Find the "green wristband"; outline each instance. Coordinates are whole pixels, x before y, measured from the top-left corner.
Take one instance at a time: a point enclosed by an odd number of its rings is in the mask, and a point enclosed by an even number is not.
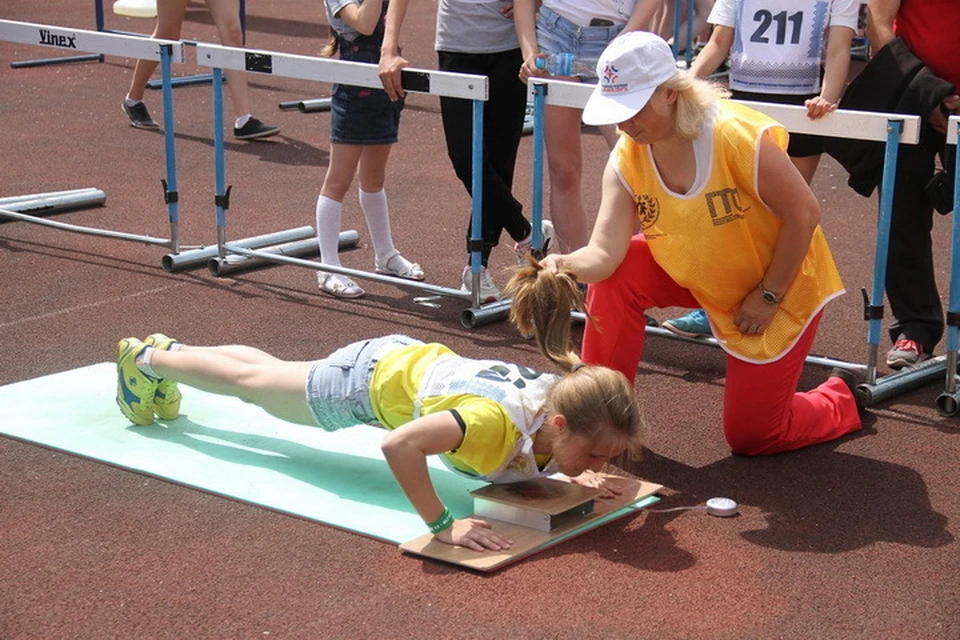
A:
[[[441,516],[435,521],[427,524],[430,533],[435,535],[449,528],[453,525],[454,519],[447,507],[444,507],[444,510]]]

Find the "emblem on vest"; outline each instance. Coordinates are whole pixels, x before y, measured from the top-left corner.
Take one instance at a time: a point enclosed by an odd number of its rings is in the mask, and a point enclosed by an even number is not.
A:
[[[743,218],[743,213],[747,210],[742,207],[737,188],[727,188],[716,191],[708,192],[704,195],[713,225],[718,226]]]
[[[642,194],[636,196],[637,217],[642,229],[646,229],[653,225],[657,220],[659,216],[659,203],[656,197]]]

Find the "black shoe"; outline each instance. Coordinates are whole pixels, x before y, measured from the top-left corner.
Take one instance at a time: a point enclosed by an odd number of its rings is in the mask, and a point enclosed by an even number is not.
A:
[[[859,385],[863,382],[859,374],[844,368],[836,367],[829,372],[829,377],[833,377],[840,378],[850,391],[854,398],[859,413],[862,414],[866,408],[866,401],[865,394],[859,389]]]
[[[145,105],[142,101],[132,106],[128,105],[125,100],[122,104],[123,111],[129,119],[132,126],[136,128],[150,130],[158,130],[160,127],[151,117]]]
[[[267,125],[255,118],[251,117],[241,128],[234,127],[234,137],[241,140],[249,140],[266,138],[279,134],[281,128],[271,125]]]

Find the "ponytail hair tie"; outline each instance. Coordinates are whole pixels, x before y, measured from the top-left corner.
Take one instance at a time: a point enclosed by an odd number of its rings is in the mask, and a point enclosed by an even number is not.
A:
[[[580,361],[579,361],[571,367],[571,372],[576,372],[582,368],[587,366],[586,362]]]

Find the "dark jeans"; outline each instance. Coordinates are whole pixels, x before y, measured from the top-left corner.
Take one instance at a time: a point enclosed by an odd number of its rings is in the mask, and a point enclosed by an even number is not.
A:
[[[934,174],[936,156],[943,148],[945,137],[925,125],[918,145],[905,145],[900,147],[893,205],[886,276],[886,291],[895,320],[889,329],[891,340],[896,340],[901,333],[920,344],[926,353],[931,353],[943,336],[944,328],[943,312],[934,272],[931,234],[933,223],[933,208],[923,189]]]
[[[489,54],[470,54],[439,51],[439,69],[446,71],[486,75],[489,79],[489,99],[484,105],[484,146],[482,176],[483,183],[482,202],[482,263],[486,267],[490,252],[498,243],[503,229],[516,241],[524,240],[531,231],[531,224],[522,214],[523,205],[512,196],[512,183],[518,148],[521,139],[526,102],[526,86],[517,78],[522,59],[519,48],[511,51]],[[441,97],[441,113],[448,154],[458,177],[472,196],[472,136],[473,103],[468,100]],[[467,238],[469,242],[471,226],[467,224]]]

